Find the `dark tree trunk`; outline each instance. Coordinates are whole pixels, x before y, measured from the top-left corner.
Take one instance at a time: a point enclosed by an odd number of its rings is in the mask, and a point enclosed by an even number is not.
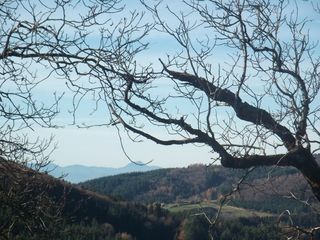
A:
[[[227,168],[244,169],[252,167],[267,166],[292,166],[298,169],[303,175],[312,189],[313,193],[320,203],[320,167],[315,158],[309,150],[300,146],[293,149],[285,154],[271,155],[261,156],[263,155],[255,155],[240,157],[234,157],[230,155],[224,156],[222,157],[221,162],[222,165]]]
[[[318,166],[318,171],[317,175],[309,175],[311,174],[305,175],[304,173],[304,176],[307,180],[315,196],[318,200],[320,203],[320,170]]]
[[[305,151],[304,155],[300,156],[300,160],[301,159],[295,167],[299,169],[309,184],[315,196],[318,200],[320,203],[320,167],[315,158],[310,152],[310,151],[305,150]]]

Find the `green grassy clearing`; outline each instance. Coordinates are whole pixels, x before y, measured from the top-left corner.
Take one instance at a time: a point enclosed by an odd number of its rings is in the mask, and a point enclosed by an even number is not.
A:
[[[205,212],[209,210],[214,210],[212,211],[217,212],[219,210],[220,204],[215,201],[204,201],[206,202],[194,203],[185,203],[177,204],[179,203],[168,204],[163,207],[173,213],[185,213],[183,212],[198,213]],[[270,217],[274,215],[266,212],[264,212],[247,209],[237,207],[228,205],[223,205],[221,213],[222,217],[227,218],[237,218],[244,217],[242,218],[259,217]]]

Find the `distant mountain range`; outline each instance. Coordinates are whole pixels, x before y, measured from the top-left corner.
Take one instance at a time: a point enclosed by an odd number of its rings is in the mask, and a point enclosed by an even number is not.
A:
[[[50,164],[46,167],[45,171],[46,171],[51,175],[58,178],[62,178],[67,181],[73,183],[78,183],[83,182],[89,180],[107,176],[111,176],[124,173],[139,172],[144,172],[158,169],[161,167],[146,165],[140,163],[136,164],[134,163],[130,163],[123,167],[118,168],[104,167],[89,166],[79,165],[73,165],[62,167],[55,164]]]

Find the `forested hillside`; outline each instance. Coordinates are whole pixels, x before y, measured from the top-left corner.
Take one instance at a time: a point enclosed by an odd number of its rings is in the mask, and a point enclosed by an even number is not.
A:
[[[179,222],[166,211],[159,206],[149,207],[140,204],[121,201],[89,191],[80,188],[45,174],[40,173],[13,162],[0,160],[0,239],[44,239],[50,236],[50,239],[68,239],[72,240],[101,239],[107,240],[124,239],[137,239],[141,240],[158,239],[174,239]],[[8,169],[10,169],[10,174],[8,174]]]
[[[117,191],[121,191],[134,201],[119,200],[125,196],[111,197],[90,191],[35,171],[16,163],[5,161],[0,161],[0,177],[1,203],[6,203],[0,205],[0,239],[21,240],[32,240],[48,238],[52,239],[83,240],[129,240],[166,239],[187,240],[210,239],[210,235],[218,239],[251,240],[281,240],[285,237],[296,233],[296,229],[292,228],[291,223],[293,221],[303,227],[315,226],[320,220],[319,216],[305,212],[295,207],[297,212],[290,217],[286,216],[279,218],[280,214],[263,212],[228,206],[223,210],[218,222],[211,226],[205,215],[213,219],[219,208],[219,200],[211,200],[221,197],[224,192],[229,192],[232,181],[242,177],[245,172],[223,170],[219,167],[208,168],[202,165],[196,165],[181,169],[162,169],[151,172],[126,174],[112,177],[99,179],[90,182],[107,182],[111,179],[110,188],[113,184],[115,190],[121,186]],[[249,188],[244,187],[240,195],[234,197],[230,203],[242,206],[249,200],[242,200],[243,195],[260,203],[262,196],[253,199]],[[288,170],[278,169],[273,171],[274,179],[280,179],[286,176],[286,181],[297,176],[296,170]],[[257,184],[265,178],[262,174],[262,169],[258,170],[248,177],[244,185],[250,183]],[[156,200],[158,193],[167,204],[150,203],[151,199]],[[11,174],[5,174],[9,166]],[[137,204],[137,198],[142,201]],[[145,205],[140,203],[150,201]],[[317,234],[314,239],[320,239]],[[276,212],[275,208],[270,211]]]
[[[301,239],[308,239],[305,233],[299,231],[296,226],[307,229],[318,225],[320,218],[317,212],[318,207],[308,186],[301,175],[294,168],[258,168],[252,171],[227,169],[217,166],[192,165],[186,168],[162,169],[144,173],[131,173],[91,180],[80,184],[81,188],[90,189],[100,193],[114,196],[121,199],[150,204],[154,202],[161,203],[164,208],[183,219],[178,232],[178,239],[211,239],[207,232],[210,228],[211,236],[225,240],[229,239],[268,240],[285,239],[289,236],[293,237],[300,233]],[[218,223],[212,229],[206,218],[214,219],[219,210],[219,206],[224,196],[228,196],[227,205],[223,207]],[[314,239],[320,239],[318,232],[314,232]]]
[[[161,169],[143,173],[139,172],[135,173],[124,174],[92,180],[80,184],[81,187],[86,189],[132,201],[147,203],[158,202],[162,203],[183,202],[195,202],[205,200],[215,200],[231,192],[242,178],[246,178],[239,186],[239,190],[233,194],[230,203],[238,206],[260,210],[274,212],[281,212],[287,209],[305,209],[304,205],[290,197],[294,194],[295,197],[312,201],[312,193],[300,174],[294,168],[258,168],[246,175],[246,170],[237,170],[227,169],[217,166],[192,165],[186,168],[165,169]]]

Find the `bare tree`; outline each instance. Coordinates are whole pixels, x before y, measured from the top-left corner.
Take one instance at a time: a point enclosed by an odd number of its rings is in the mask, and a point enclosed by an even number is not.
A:
[[[187,8],[179,13],[169,7],[163,8],[161,4],[151,6],[144,1],[143,4],[153,16],[156,31],[167,34],[176,42],[177,55],[168,55],[167,60],[159,59],[163,69],[158,71],[150,67],[139,72],[134,68],[128,68],[126,75],[119,76],[120,85],[113,84],[111,109],[116,123],[121,122],[129,131],[163,145],[184,144],[204,144],[210,146],[213,152],[218,154],[222,165],[229,168],[248,168],[258,166],[293,166],[301,172],[311,187],[316,198],[320,201],[320,168],[314,157],[319,150],[319,57],[316,53],[318,48],[317,41],[309,31],[308,24],[310,20],[299,16],[298,3],[288,1],[268,1],[233,0],[229,1],[183,1]],[[153,88],[166,79],[171,79],[173,88],[166,94],[155,93]],[[154,134],[148,124],[164,128],[168,133],[168,139],[161,139]],[[176,19],[175,25],[165,21],[162,14],[165,9]],[[215,58],[215,50],[221,58],[222,50],[226,55],[223,61]]]
[[[26,84],[32,80],[61,79],[67,80],[67,85],[74,93],[74,113],[85,96],[92,95],[97,107],[104,104],[112,112],[113,120],[101,125],[121,123],[130,132],[132,139],[141,136],[163,145],[199,144],[209,146],[220,159],[223,166],[231,168],[249,168],[255,166],[292,166],[300,170],[310,185],[316,197],[320,200],[320,168],[313,155],[319,151],[319,58],[316,54],[317,46],[315,37],[309,30],[310,19],[299,17],[299,3],[288,1],[259,1],[241,0],[219,1],[182,1],[183,9],[179,12],[160,2],[153,6],[142,0],[147,14],[124,8],[116,1],[96,1],[89,4],[85,1],[57,1],[51,5],[45,4],[41,1],[7,1],[2,2],[1,16],[4,20],[1,29],[2,50],[0,55],[3,80]],[[157,62],[146,64],[140,60],[148,46],[148,38],[154,32],[172,39],[168,44],[175,44],[174,51],[170,51]],[[168,138],[162,139],[152,132],[152,124],[168,133]],[[47,70],[45,76],[35,76],[32,67],[42,67]],[[164,85],[171,90],[161,91],[159,86]],[[7,99],[7,93],[2,93],[3,102]],[[170,22],[164,21],[170,14]],[[71,8],[74,14],[68,14]],[[167,45],[163,44],[164,52]],[[27,15],[16,14],[22,12]]]
[[[62,207],[59,202],[59,198],[53,199],[49,192],[50,184],[38,171],[50,163],[50,154],[55,147],[52,139],[43,139],[37,135],[37,128],[42,127],[48,128],[57,127],[53,121],[59,112],[59,102],[64,93],[59,93],[52,90],[49,95],[42,91],[49,87],[42,84],[50,81],[60,81],[72,68],[81,76],[81,71],[77,68],[85,59],[86,65],[92,67],[97,63],[87,43],[88,27],[95,27],[98,32],[98,27],[109,22],[111,13],[117,13],[122,9],[117,7],[118,1],[48,1],[28,1],[2,0],[0,4],[0,207],[0,216],[2,217],[0,225],[0,239],[13,239],[20,234],[31,236],[48,236],[53,237],[54,231],[58,229]],[[112,60],[111,54],[107,51],[103,51],[98,54]],[[94,76],[94,71],[89,72]],[[100,44],[104,44],[103,38]]]
[[[187,0],[179,2],[178,9],[159,1],[140,1],[146,13],[134,10],[117,0],[108,1],[100,0],[92,1],[56,0],[49,3],[41,0],[5,0],[0,2],[0,66],[1,72],[0,107],[0,148],[2,158],[7,161],[38,162],[40,167],[48,159],[42,154],[49,145],[40,141],[33,142],[20,132],[33,126],[54,127],[53,119],[59,111],[58,104],[63,94],[53,94],[52,102],[48,106],[36,90],[49,82],[62,82],[73,95],[73,121],[77,124],[77,111],[82,102],[92,98],[95,105],[93,111],[109,110],[111,120],[99,123],[85,123],[84,127],[92,125],[122,125],[134,142],[145,138],[163,145],[193,144],[210,146],[214,158],[218,158],[224,167],[241,169],[259,166],[293,166],[301,172],[310,186],[316,198],[320,201],[320,168],[314,157],[320,148],[320,114],[319,73],[318,36],[309,30],[312,25],[312,14],[308,19],[299,14],[299,1],[239,0],[207,0],[203,1]],[[166,42],[161,43],[158,59],[149,62],[143,54],[153,47],[154,39],[158,36],[165,38]],[[7,195],[3,194],[2,202],[9,202]],[[319,9],[317,5],[313,5],[315,15]],[[7,193],[8,189],[2,188],[2,193]],[[162,129],[161,137],[156,134]],[[167,137],[161,138],[165,132]]]
[[[313,155],[319,151],[319,67],[319,56],[315,55],[318,47],[308,28],[309,19],[299,17],[298,3],[282,1],[272,2],[266,0],[256,1],[245,0],[215,1],[182,1],[183,11],[178,12],[159,3],[153,6],[145,2],[141,3],[147,11],[146,15],[135,11],[126,10],[118,1],[58,1],[48,4],[41,1],[22,1],[6,0],[1,2],[0,14],[1,20],[1,110],[2,122],[1,133],[2,155],[7,159],[23,159],[22,154],[39,152],[26,145],[27,141],[15,134],[25,127],[30,128],[32,123],[52,127],[52,120],[58,111],[57,104],[61,96],[56,95],[50,107],[36,101],[32,92],[45,81],[66,81],[67,87],[74,92],[73,113],[76,122],[76,110],[87,95],[93,96],[97,109],[103,104],[112,112],[113,121],[101,125],[122,123],[132,139],[137,140],[141,136],[163,145],[199,144],[209,146],[220,159],[223,166],[231,168],[249,168],[255,166],[293,166],[300,170],[310,185],[317,199],[320,200],[320,168]],[[176,44],[174,53],[170,52],[152,64],[139,63],[139,58],[148,47],[148,36],[155,32],[171,38],[170,44]],[[152,132],[152,124],[168,133],[168,138],[162,139]],[[170,91],[159,90],[164,83]],[[170,23],[164,20],[170,14]],[[216,55],[224,58],[217,60]]]

